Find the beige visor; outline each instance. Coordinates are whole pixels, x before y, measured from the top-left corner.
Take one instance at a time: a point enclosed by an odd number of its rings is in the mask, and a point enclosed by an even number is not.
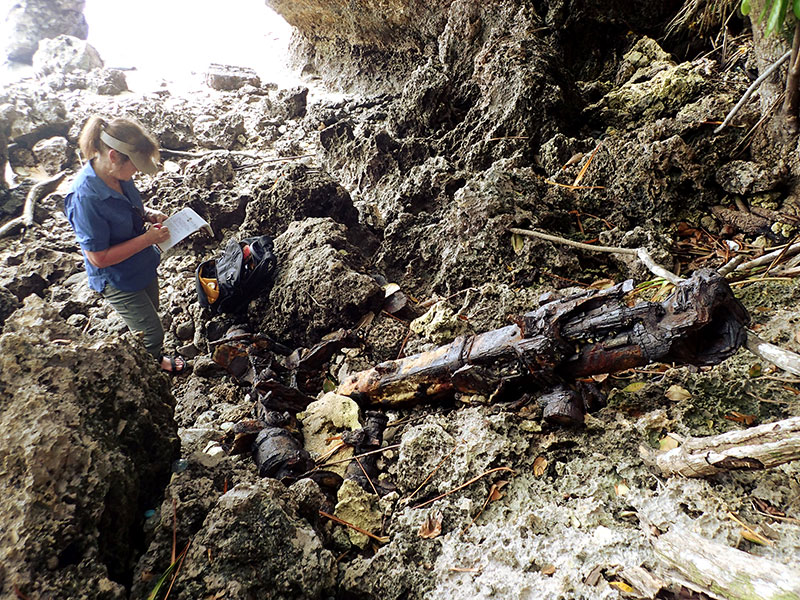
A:
[[[134,146],[117,139],[111,136],[104,131],[100,132],[100,139],[111,148],[129,157],[138,170],[148,175],[152,175],[159,171],[159,167],[151,155],[137,151]]]

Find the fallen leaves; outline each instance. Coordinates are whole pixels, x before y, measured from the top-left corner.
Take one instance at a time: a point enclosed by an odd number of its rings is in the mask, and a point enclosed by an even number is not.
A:
[[[729,518],[741,526],[740,534],[742,538],[759,545],[768,546],[774,545],[774,541],[770,540],[741,520],[737,516],[730,512],[727,513]]]
[[[534,461],[533,466],[533,473],[535,477],[539,477],[543,476],[546,470],[548,463],[547,459],[543,456],[539,455]]]
[[[638,381],[628,384],[624,389],[623,387],[622,392],[629,393],[635,393],[640,391],[648,385],[647,382]]]
[[[616,483],[614,487],[616,495],[621,497],[627,495],[630,490],[625,480],[621,480],[617,485]]]
[[[419,537],[426,539],[433,539],[441,535],[443,516],[440,510],[430,513],[420,528],[419,533]]]
[[[684,388],[678,385],[671,385],[667,390],[665,394],[666,398],[674,402],[678,402],[687,400],[691,398],[691,393]]]
[[[677,448],[679,444],[678,440],[671,436],[667,435],[659,440],[659,450],[664,451],[671,450]]]
[[[556,572],[556,568],[553,564],[549,564],[547,565],[546,565],[541,569],[541,573],[546,576],[551,576]]]
[[[747,426],[751,426],[755,423],[757,418],[753,415],[740,413],[736,411],[731,411],[730,413],[724,416],[725,419],[739,423]]]
[[[515,254],[519,254],[523,251],[525,241],[524,237],[514,232],[511,237],[512,248],[513,248]]]
[[[461,534],[463,535],[479,517],[489,503],[503,498],[504,494],[499,491],[509,483],[507,480],[499,480],[491,486],[489,493],[486,500],[481,508],[469,524],[462,530]]]
[[[608,584],[613,587],[620,591],[627,593],[634,593],[634,588],[624,582],[620,581],[609,581]]]

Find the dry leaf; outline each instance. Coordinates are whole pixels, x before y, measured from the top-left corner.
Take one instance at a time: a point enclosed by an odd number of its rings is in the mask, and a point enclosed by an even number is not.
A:
[[[323,382],[322,390],[325,392],[332,392],[337,388],[337,384],[330,378],[327,376]]]
[[[609,585],[623,592],[630,593],[634,593],[634,588],[624,582],[620,581],[609,581]]]
[[[679,446],[679,442],[674,438],[670,436],[666,436],[661,438],[659,442],[659,450],[664,451],[675,449]]]
[[[441,534],[443,514],[439,511],[432,513],[430,513],[421,527],[419,532],[419,536],[425,539],[432,539],[437,537]]]
[[[556,567],[552,564],[548,564],[541,569],[541,573],[544,575],[549,576],[553,575],[556,571]]]
[[[757,533],[757,532],[742,528],[740,533],[743,538],[753,543],[760,545],[771,545],[774,543],[772,541]]]
[[[605,567],[606,566],[601,564],[593,568],[584,581],[587,585],[593,587],[598,584],[602,577],[602,573]]]
[[[539,456],[534,460],[533,467],[533,473],[535,477],[540,477],[544,474],[547,467],[548,463],[547,459],[543,456]]]
[[[625,481],[624,480],[614,486],[615,491],[618,496],[625,496],[630,490]]]
[[[756,420],[756,416],[752,415],[740,413],[736,411],[731,411],[729,414],[724,416],[725,419],[743,424],[747,426],[753,425]]]
[[[601,383],[605,381],[609,376],[609,374],[607,373],[601,373],[603,374],[592,375],[590,378],[596,382]]]
[[[595,281],[587,287],[591,289],[604,290],[614,286],[615,284],[614,280],[606,278],[600,279]]]
[[[684,388],[678,385],[671,385],[665,394],[665,397],[672,401],[677,402],[687,400],[691,398],[691,393]]]
[[[634,393],[639,391],[646,387],[647,382],[633,382],[625,387],[622,391],[628,393]]]
[[[401,289],[397,283],[389,283],[383,286],[385,298],[387,298],[393,294]]]
[[[562,170],[579,162],[584,157],[584,153],[579,152],[572,155],[564,165],[562,168]]]
[[[761,364],[757,363],[750,368],[748,372],[748,376],[752,378],[759,377],[762,373],[762,368]]]
[[[782,517],[786,517],[786,513],[780,510],[772,505],[767,501],[756,497],[752,497],[751,500],[757,510],[763,513],[773,516]]]
[[[524,247],[524,242],[525,240],[523,236],[518,234],[514,233],[511,238],[512,245],[513,251],[514,249],[515,254],[520,254]]]

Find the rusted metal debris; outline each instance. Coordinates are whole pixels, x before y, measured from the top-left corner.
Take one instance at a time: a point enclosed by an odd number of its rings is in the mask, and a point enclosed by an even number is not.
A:
[[[589,290],[545,303],[538,309],[524,315],[513,325],[476,335],[460,337],[451,343],[421,354],[387,362],[353,375],[339,385],[337,393],[351,397],[363,405],[390,407],[420,402],[454,393],[481,394],[497,401],[512,388],[518,395],[534,389],[543,392],[544,414],[548,420],[559,422],[582,421],[585,410],[596,398],[595,393],[574,383],[577,379],[591,375],[615,372],[656,362],[701,366],[716,364],[731,356],[745,341],[749,314],[733,294],[726,281],[713,270],[702,269],[677,286],[673,294],[662,303],[644,302],[629,307],[625,302],[626,295],[633,290],[633,282],[627,281],[602,291]]]
[[[240,329],[232,329],[223,338],[213,343],[212,360],[223,367],[241,383],[250,385],[261,409],[269,411],[287,411],[294,413],[304,410],[314,399],[310,394],[316,394],[321,387],[321,381],[324,375],[323,367],[335,353],[346,347],[357,347],[361,342],[354,333],[341,329],[326,336],[321,342],[302,354],[298,351],[294,351],[262,334],[253,334]]]

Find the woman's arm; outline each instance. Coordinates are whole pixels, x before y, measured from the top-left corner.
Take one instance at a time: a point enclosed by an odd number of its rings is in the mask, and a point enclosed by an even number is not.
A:
[[[101,251],[85,251],[87,258],[91,264],[98,268],[102,268],[109,267],[124,261],[151,245],[166,241],[169,237],[169,231],[167,227],[159,226],[153,226],[142,234],[136,237]]]

